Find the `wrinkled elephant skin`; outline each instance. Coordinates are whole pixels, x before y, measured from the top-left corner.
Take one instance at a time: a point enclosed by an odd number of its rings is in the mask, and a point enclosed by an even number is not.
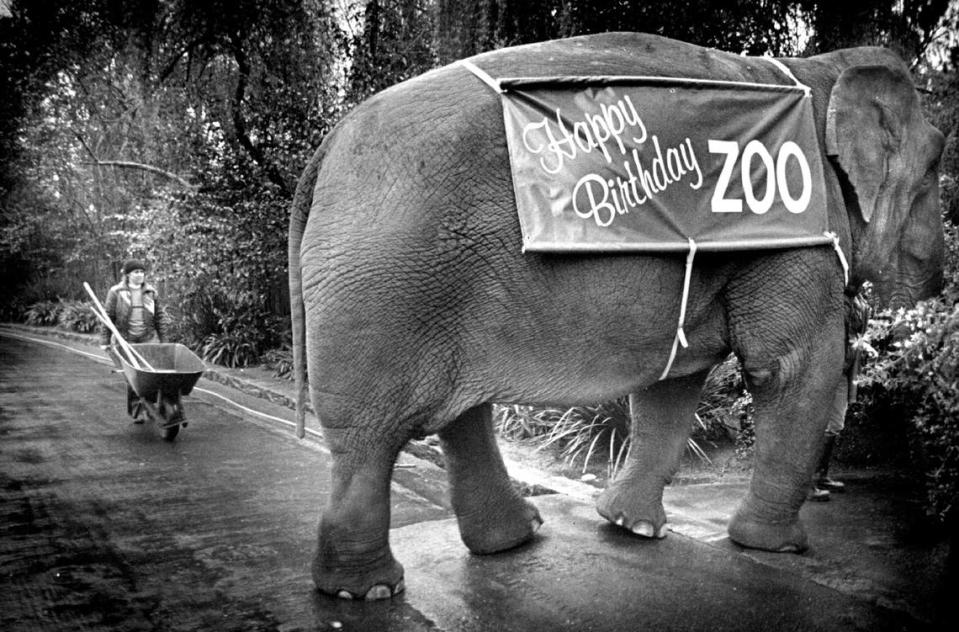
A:
[[[598,511],[611,521],[646,537],[664,534],[663,487],[674,473],[706,373],[732,351],[742,363],[755,404],[756,460],[750,490],[728,528],[732,539],[745,546],[777,551],[802,551],[807,540],[798,517],[844,362],[843,295],[871,279],[881,298],[904,305],[938,290],[943,249],[936,168],[944,137],[924,120],[904,63],[887,50],[865,47],[783,62],[813,93],[813,108],[826,169],[827,213],[852,269],[848,287],[832,247],[699,255],[692,275],[685,329],[690,346],[679,354],[667,381],[658,382],[675,335],[685,257],[670,255],[523,255],[498,95],[458,64],[441,68],[383,91],[357,107],[329,134],[304,172],[293,204],[290,237],[290,268],[296,372],[301,388],[307,366],[311,398],[333,456],[334,490],[321,520],[313,576],[320,591],[344,597],[379,599],[401,591],[403,571],[389,547],[391,469],[398,452],[412,438],[437,433],[447,456],[452,502],[465,544],[475,553],[494,553],[530,540],[541,522],[536,509],[512,488],[492,431],[491,402],[596,403],[629,393],[639,412],[632,423],[633,450],[621,474],[598,500]],[[652,75],[788,84],[790,80],[774,64],[648,35],[617,33],[543,43],[482,54],[471,61],[493,76]]]

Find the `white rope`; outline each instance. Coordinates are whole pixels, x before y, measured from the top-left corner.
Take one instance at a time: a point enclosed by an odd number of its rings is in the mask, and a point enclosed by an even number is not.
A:
[[[774,65],[790,79],[794,82],[797,87],[801,88],[804,92],[806,97],[811,97],[811,88],[808,86],[800,82],[788,68],[780,61],[771,57],[761,57]]]
[[[684,325],[687,307],[691,277],[694,259],[697,249],[697,244],[693,239],[689,238],[689,253],[687,257],[680,311],[677,330],[667,364],[659,380],[666,379],[674,362],[680,345],[684,348],[688,348],[688,342],[685,335],[684,329]]]
[[[850,270],[848,262],[841,247],[839,238],[836,233],[827,231],[824,234],[831,239],[844,273],[844,280],[846,287],[849,284]]]
[[[504,93],[505,91],[501,86],[499,81],[493,78],[484,71],[469,61],[461,60],[458,63],[468,70],[498,93]]]

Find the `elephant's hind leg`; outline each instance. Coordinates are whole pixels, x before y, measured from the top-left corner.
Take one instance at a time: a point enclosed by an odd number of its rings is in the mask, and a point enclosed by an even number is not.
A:
[[[497,445],[493,430],[490,404],[483,404],[467,411],[442,430],[439,435],[445,456],[451,490],[451,502],[458,521],[462,540],[473,553],[489,554],[515,547],[531,539],[542,522],[539,512],[516,491],[511,483]]]
[[[647,537],[665,537],[666,517],[662,502],[663,490],[678,469],[680,457],[691,429],[693,418],[708,371],[689,376],[658,382],[639,392],[630,396],[631,424],[631,444],[628,456],[622,470],[597,499],[597,511],[607,520],[636,534]]]
[[[390,487],[394,461],[401,446],[384,446],[382,436],[369,436],[366,440],[340,430],[325,428],[324,435],[333,455],[333,484],[328,506],[321,518],[318,536],[318,547],[312,568],[314,583],[321,592],[349,599],[388,599],[403,590],[403,567],[393,557],[388,540],[390,516]],[[373,454],[368,450],[372,445],[377,447]]]

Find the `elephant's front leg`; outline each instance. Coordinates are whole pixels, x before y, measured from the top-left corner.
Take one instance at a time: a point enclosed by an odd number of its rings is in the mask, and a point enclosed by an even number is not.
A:
[[[597,499],[597,509],[601,515],[611,522],[645,537],[664,537],[666,517],[662,502],[663,490],[677,470],[682,452],[688,438],[707,372],[702,372],[690,376],[658,382],[641,391],[630,396],[631,434],[631,445],[625,464],[616,478]]]
[[[842,332],[825,326],[819,333],[821,337],[811,348],[795,350],[777,359],[769,368],[751,369],[748,359],[744,362],[755,409],[754,419],[756,436],[754,468],[747,495],[731,521],[728,530],[732,540],[747,547],[780,552],[801,552],[807,548],[807,537],[799,519],[799,511],[808,494],[816,459],[821,449],[825,430],[840,383],[844,383],[842,372],[843,353]]]
[[[390,492],[393,464],[401,446],[386,447],[383,434],[376,434],[354,429],[352,433],[325,427],[324,436],[333,456],[332,490],[328,506],[321,518],[318,537],[318,547],[312,568],[314,582],[321,592],[349,599],[385,599],[403,591],[403,567],[394,559],[389,544]]]
[[[451,503],[457,518],[462,540],[473,553],[482,554],[494,553],[517,546],[531,539],[543,521],[536,508],[520,496],[511,483],[497,445],[493,430],[490,404],[484,404],[467,411],[438,433],[445,456],[451,491]]]

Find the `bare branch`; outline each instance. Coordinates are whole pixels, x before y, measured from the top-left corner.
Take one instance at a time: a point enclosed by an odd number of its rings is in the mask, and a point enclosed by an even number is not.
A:
[[[93,162],[79,163],[85,165],[90,165],[141,170],[165,177],[178,183],[185,188],[192,190],[197,190],[200,186],[192,184],[180,176],[176,174],[151,165],[129,161],[109,160],[100,160],[86,142],[84,138],[79,134],[75,132],[75,136],[90,156]]]
[[[200,186],[192,184],[178,175],[154,166],[130,161],[104,160],[95,160],[91,162],[80,164],[120,168],[141,170],[165,177],[178,183],[185,188],[195,190]]]

